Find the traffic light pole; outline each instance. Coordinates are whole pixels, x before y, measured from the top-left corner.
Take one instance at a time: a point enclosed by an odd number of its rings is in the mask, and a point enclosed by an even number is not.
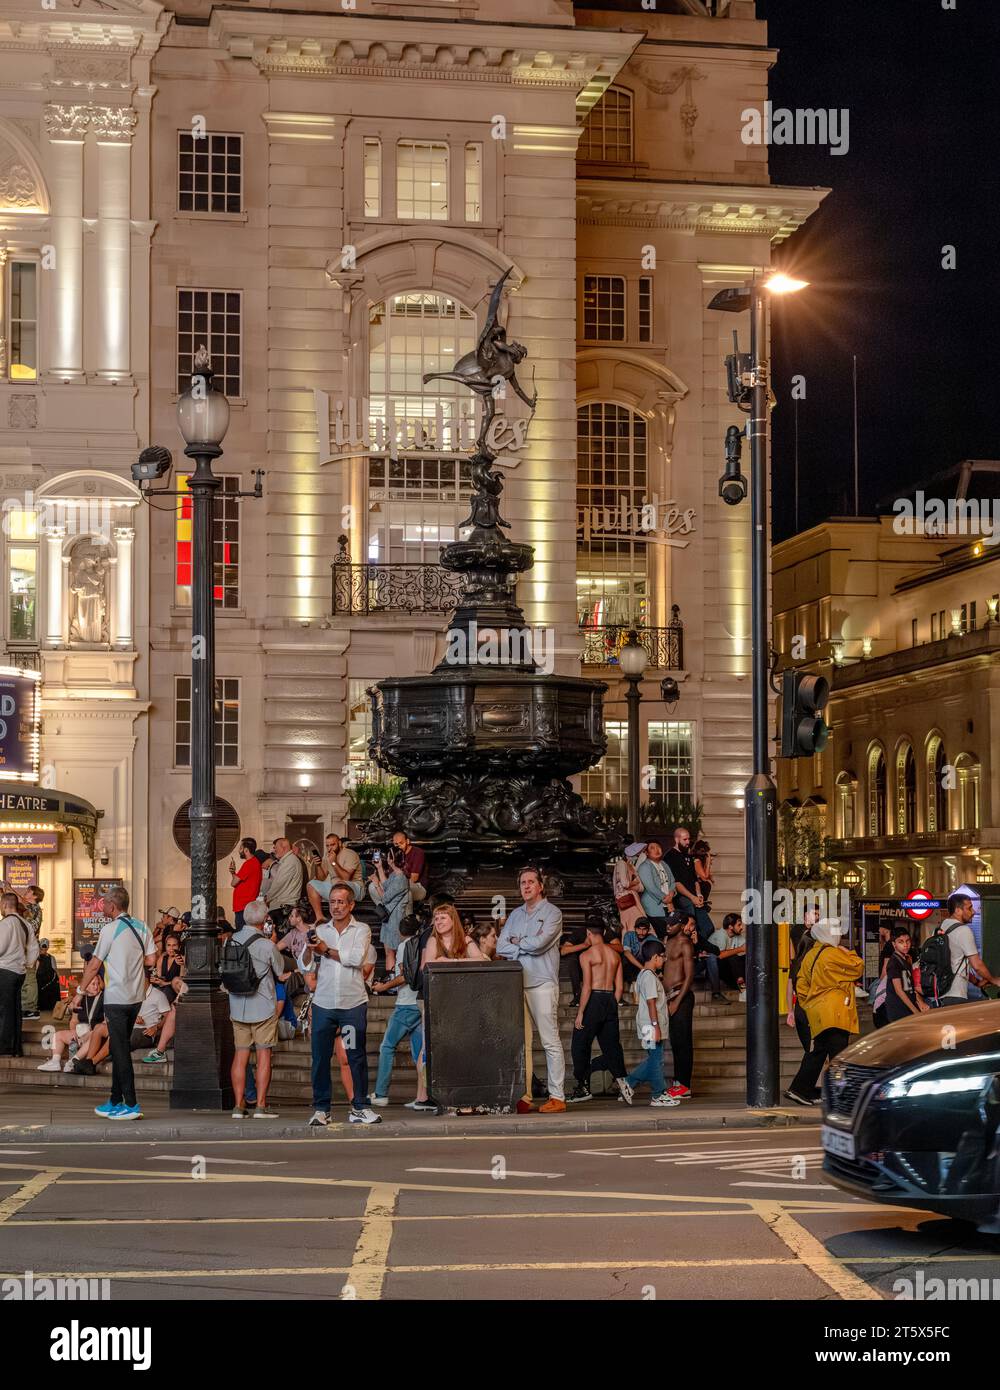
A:
[[[751,475],[751,592],[753,773],[745,792],[746,856],[746,885],[757,907],[756,920],[747,931],[747,1105],[752,1108],[770,1108],[778,1105],[780,1086],[779,1037],[777,1002],[778,963],[777,936],[774,922],[761,920],[773,898],[777,861],[776,783],[772,780],[769,744],[768,542],[767,485],[769,360],[766,297],[762,284],[755,280],[750,291],[752,398],[749,426]]]

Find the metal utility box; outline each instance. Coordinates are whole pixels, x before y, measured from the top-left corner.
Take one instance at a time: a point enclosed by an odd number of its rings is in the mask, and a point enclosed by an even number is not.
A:
[[[477,962],[431,963],[423,972],[426,1059],[429,1094],[443,1107],[485,1106],[491,1109],[514,1108],[525,1087],[523,973],[517,962],[497,961],[490,963]]]

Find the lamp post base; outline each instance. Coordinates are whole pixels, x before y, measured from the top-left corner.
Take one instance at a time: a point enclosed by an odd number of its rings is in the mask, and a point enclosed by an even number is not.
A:
[[[235,1102],[230,1077],[234,1048],[227,996],[216,987],[196,993],[193,987],[179,1004],[178,1027],[174,1042],[174,1069],[169,1101],[171,1109],[230,1110]]]

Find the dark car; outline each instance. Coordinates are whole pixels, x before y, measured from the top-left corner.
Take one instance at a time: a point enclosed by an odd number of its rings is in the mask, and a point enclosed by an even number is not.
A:
[[[868,1200],[917,1208],[976,1222],[982,1231],[1000,1232],[1000,1002],[984,1002],[933,1010],[892,1024],[857,1041],[834,1059],[824,1080],[822,1143],[825,1153],[824,1170],[836,1186]]]

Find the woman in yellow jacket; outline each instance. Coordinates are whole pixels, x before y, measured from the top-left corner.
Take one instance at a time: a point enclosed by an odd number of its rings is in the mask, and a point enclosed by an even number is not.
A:
[[[814,1105],[819,1095],[817,1084],[823,1065],[846,1047],[851,1035],[859,1032],[855,987],[864,970],[863,959],[840,942],[847,929],[833,919],[824,919],[810,927],[815,944],[807,953],[800,968],[796,986],[796,994],[806,1013],[813,1042],[812,1049],[805,1057],[785,1096],[794,1103],[806,1106]]]

